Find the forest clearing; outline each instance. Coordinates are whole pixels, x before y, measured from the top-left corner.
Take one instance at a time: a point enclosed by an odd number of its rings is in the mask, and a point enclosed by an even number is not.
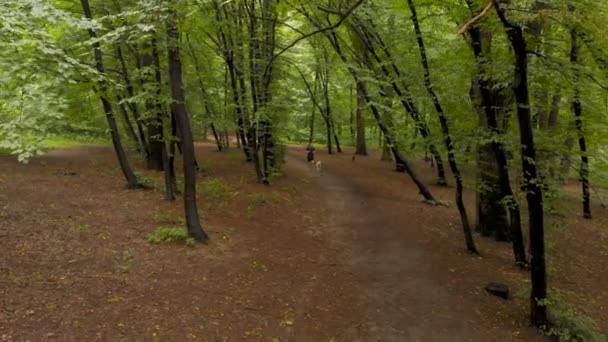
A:
[[[602,1],[526,0],[382,0],[295,1],[291,0],[1,0],[0,9],[0,155],[0,341],[186,341],[608,341],[608,276],[603,269],[608,259],[608,44],[605,32],[608,8]]]

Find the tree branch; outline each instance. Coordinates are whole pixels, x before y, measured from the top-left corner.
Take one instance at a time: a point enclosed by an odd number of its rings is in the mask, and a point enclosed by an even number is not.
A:
[[[493,0],[486,5],[486,6],[483,10],[482,12],[481,12],[477,15],[464,24],[461,29],[457,32],[457,35],[460,36],[464,35],[464,33],[468,31],[470,27],[478,21],[487,14],[492,7],[493,5]]]
[[[264,75],[266,75],[271,65],[278,57],[301,41],[314,35],[328,31],[334,30],[340,26],[348,17],[351,13],[361,5],[365,0],[358,0],[349,8],[343,13],[337,14],[340,16],[340,20],[334,24],[331,25],[306,34],[296,39],[281,50],[277,53],[272,56],[267,65],[265,70]]]

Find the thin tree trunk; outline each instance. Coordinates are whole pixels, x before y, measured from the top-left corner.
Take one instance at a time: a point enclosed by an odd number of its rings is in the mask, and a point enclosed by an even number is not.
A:
[[[590,198],[589,165],[587,152],[586,141],[583,124],[582,113],[582,106],[580,98],[580,65],[579,59],[580,45],[578,41],[578,36],[577,29],[573,28],[571,31],[571,37],[572,45],[570,53],[570,61],[573,65],[574,73],[574,93],[572,102],[572,106],[575,118],[576,130],[577,130],[579,146],[581,155],[581,166],[579,172],[579,174],[582,186],[583,206],[583,212],[584,218],[588,219],[592,218],[590,204]]]
[[[138,153],[144,153],[144,148],[136,133],[132,122],[130,118],[125,105],[122,98],[118,94],[117,99],[118,104],[119,102],[119,106],[128,135],[131,139],[135,145],[136,149]]]
[[[364,81],[359,80],[356,86],[357,91],[357,95],[356,122],[356,149],[355,154],[364,156],[368,155],[366,143],[365,129],[364,114],[366,103],[365,94],[363,94],[365,87]]]
[[[423,138],[428,141],[431,135],[429,127],[421,115],[413,100],[413,96],[408,86],[402,80],[401,82],[395,81],[402,79],[402,74],[397,65],[391,53],[381,37],[375,32],[366,27],[363,22],[356,17],[356,24],[357,32],[368,50],[379,65],[382,72],[389,81],[399,98],[401,103],[408,114],[414,121]],[[437,172],[438,174],[437,185],[443,186],[447,185],[443,163],[441,156],[433,143],[428,142],[428,147],[437,164]],[[374,41],[378,44],[390,63],[395,76],[394,77],[386,66],[386,61],[382,60],[378,54],[374,46]],[[367,58],[364,62],[372,72],[376,72]],[[370,25],[373,25],[373,21],[369,20]]]
[[[167,140],[165,137],[164,122],[167,115],[161,102],[162,89],[163,81],[162,83],[160,56],[159,55],[158,46],[156,38],[152,38],[152,53],[156,86],[156,99],[155,103],[156,115],[156,119],[158,130],[158,135],[159,149],[161,153],[162,169],[164,171],[165,187],[165,200],[170,201],[175,201],[176,185],[174,165],[169,158],[169,153],[167,150]]]
[[[164,163],[162,158],[163,154],[164,142],[162,139],[163,133],[162,116],[162,112],[157,112],[157,105],[152,98],[146,101],[146,109],[148,112],[146,123],[149,146],[149,157],[147,160],[147,168],[150,170],[162,171]],[[141,59],[142,67],[149,69],[152,68],[156,68],[151,50],[151,44],[144,44],[142,49],[144,52]],[[156,89],[157,97],[159,96],[160,84],[159,80],[153,80],[149,78],[144,81],[149,84],[153,84]]]
[[[113,145],[115,151],[122,171],[127,182],[127,186],[132,189],[140,188],[142,187],[134,173],[129,163],[122,145],[117,123],[114,115],[112,106],[107,97],[107,82],[102,77],[98,81],[98,90],[110,131]],[[103,76],[105,72],[102,52],[100,44],[97,40],[97,34],[93,29],[89,29],[88,31],[93,43],[96,70]],[[89,20],[92,20],[92,14],[88,0],[81,0],[81,3],[85,17]]]
[[[187,226],[189,236],[199,241],[206,242],[209,236],[204,232],[199,217],[196,196],[196,184],[195,153],[193,139],[188,115],[186,111],[182,79],[182,67],[179,49],[179,33],[177,25],[177,13],[173,7],[168,15],[167,24],[167,38],[168,50],[169,72],[170,83],[176,122],[179,128],[181,135],[184,175],[185,184],[184,189],[184,206]],[[175,6],[178,0],[171,0],[171,5]]]
[[[146,138],[141,116],[139,112],[138,105],[135,103],[127,103],[130,109],[134,116],[140,140],[143,148],[145,160],[148,161],[150,152],[147,139]],[[133,85],[122,50],[121,46],[116,44],[116,50],[117,56],[121,66],[121,73],[125,82],[127,93],[130,98],[134,97],[135,93]],[[138,67],[142,67],[139,64]]]
[[[329,115],[330,119],[330,123],[332,132],[336,147],[336,151],[339,153],[342,153],[342,151],[339,140],[338,135],[335,128],[335,122],[332,114]]]
[[[545,260],[544,230],[543,213],[543,201],[542,190],[538,181],[536,153],[532,126],[531,121],[528,82],[528,64],[526,43],[522,27],[508,21],[499,0],[493,0],[496,11],[503,25],[511,43],[515,57],[515,71],[513,87],[517,103],[517,113],[520,132],[520,140],[522,152],[522,160],[524,179],[524,188],[528,204],[530,239],[531,269],[531,276],[532,288],[530,300],[531,310],[531,323],[537,327],[546,327],[548,322],[546,305],[545,303],[547,292]]]
[[[435,206],[436,201],[428,188],[422,181],[411,167],[407,160],[396,146],[396,141],[391,132],[383,120],[377,107],[373,104],[372,99],[367,92],[365,82],[356,81],[357,85],[361,88],[359,91],[370,106],[374,117],[379,127],[382,131],[388,144],[391,148],[396,162],[402,167],[419,189],[420,194],[422,194],[426,201]]]
[[[453,142],[450,133],[446,115],[443,108],[440,103],[439,99],[433,88],[430,76],[430,70],[425,47],[419,23],[415,6],[412,0],[408,0],[408,4],[412,14],[411,17],[417,38],[417,42],[421,58],[421,62],[424,70],[424,83],[428,93],[431,98],[440,121],[441,127],[444,137],[445,145],[448,152],[448,162],[455,179],[456,185],[455,197],[460,216],[464,234],[466,247],[468,251],[475,254],[479,254],[475,245],[463,199],[463,194],[464,188],[461,174],[456,161]]]

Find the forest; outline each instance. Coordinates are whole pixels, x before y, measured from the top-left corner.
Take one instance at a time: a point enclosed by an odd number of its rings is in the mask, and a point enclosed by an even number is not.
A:
[[[416,341],[420,340],[493,341],[608,341],[608,277],[602,267],[608,259],[608,136],[608,60],[608,3],[591,0],[0,0],[0,155],[0,340],[288,341]]]

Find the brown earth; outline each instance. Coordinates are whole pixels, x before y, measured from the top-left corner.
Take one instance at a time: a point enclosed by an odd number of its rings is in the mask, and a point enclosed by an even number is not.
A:
[[[472,257],[465,252],[457,212],[453,207],[431,207],[424,204],[408,178],[374,156],[352,160],[350,154],[331,156],[317,152],[324,165],[320,173],[306,164],[303,147],[291,147],[285,172],[269,188],[255,183],[251,166],[242,161],[242,151],[214,152],[212,145],[200,144],[197,149],[203,169],[200,179],[199,202],[205,227],[212,239],[210,244],[188,247],[183,244],[151,245],[145,237],[161,226],[181,226],[181,201],[164,203],[161,191],[126,191],[110,147],[92,147],[55,151],[21,166],[10,157],[0,157],[0,341],[50,340],[67,341],[242,341],[482,341],[543,340],[536,332],[526,327],[526,297],[505,301],[486,294],[482,287],[489,281],[505,282],[516,292],[529,286],[526,273],[513,268],[509,245],[476,238],[483,257]],[[583,307],[604,333],[608,332],[608,295],[603,288],[608,276],[602,270],[608,247],[608,213],[597,205],[593,221],[581,219],[576,197],[567,197],[559,221],[562,229],[550,229],[551,288],[559,287],[569,301]],[[435,197],[452,202],[453,188],[432,187]],[[432,183],[433,171],[421,162],[417,166],[427,183]],[[144,179],[162,189],[161,176],[147,171]],[[468,192],[468,207],[472,209],[473,194]]]

